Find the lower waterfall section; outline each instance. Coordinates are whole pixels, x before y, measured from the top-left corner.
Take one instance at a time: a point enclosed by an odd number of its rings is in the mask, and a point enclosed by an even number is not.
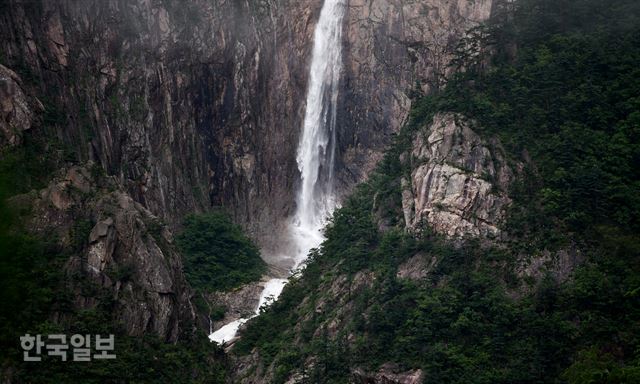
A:
[[[274,278],[266,281],[260,297],[259,303],[254,313],[251,317],[239,319],[225,325],[209,335],[209,339],[220,344],[230,341],[234,338],[240,326],[250,319],[260,314],[260,309],[265,305],[267,305],[274,301],[279,296],[287,281],[286,279]]]

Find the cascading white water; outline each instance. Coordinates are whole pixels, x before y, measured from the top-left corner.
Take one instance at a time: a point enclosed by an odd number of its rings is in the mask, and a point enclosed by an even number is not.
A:
[[[220,344],[232,340],[235,336],[240,326],[250,319],[258,315],[262,306],[267,305],[278,297],[287,281],[286,279],[273,278],[265,282],[263,290],[260,297],[258,305],[253,314],[249,317],[236,320],[225,325],[214,332],[210,332],[209,339]]]
[[[301,178],[301,185],[297,195],[297,209],[290,226],[293,243],[295,247],[291,269],[297,268],[307,257],[310,250],[323,242],[322,228],[326,220],[336,206],[333,179],[336,133],[336,112],[341,61],[341,47],[342,21],[346,6],[346,0],[325,0],[315,31],[303,129],[297,153],[297,162]],[[255,316],[259,313],[260,307],[270,299],[276,300],[287,280],[276,278],[266,281]],[[237,320],[225,325],[209,336],[212,341],[222,343],[233,339],[239,327],[250,318]]]
[[[336,121],[338,90],[342,62],[341,51],[342,19],[346,8],[345,0],[325,0],[315,32],[303,130],[297,153],[297,162],[301,177],[301,185],[297,197],[297,207],[291,229],[295,249],[294,262],[296,267],[307,258],[310,249],[318,246],[323,239],[321,231],[326,219],[332,212],[336,204],[334,192],[334,164],[336,137]]]

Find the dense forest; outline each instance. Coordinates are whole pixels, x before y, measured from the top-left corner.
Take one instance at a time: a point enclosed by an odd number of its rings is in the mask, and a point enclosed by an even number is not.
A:
[[[178,236],[177,243],[183,254],[186,275],[192,287],[197,290],[220,291],[228,290],[259,279],[266,272],[266,265],[260,257],[260,251],[242,231],[240,227],[233,224],[229,216],[221,211],[208,214],[200,215],[192,215],[186,218],[183,231]]]
[[[523,0],[505,5],[491,22],[472,30],[460,43],[454,63],[458,71],[438,93],[417,97],[411,118],[368,182],[360,186],[335,215],[326,230],[326,241],[316,250],[302,275],[288,286],[279,301],[250,323],[234,351],[244,355],[256,347],[267,365],[275,361],[275,382],[284,382],[294,370],[311,382],[346,383],[354,366],[375,370],[386,361],[396,363],[401,370],[421,368],[430,383],[630,383],[640,381],[640,229],[638,221],[640,206],[640,72],[640,4],[634,2]],[[509,238],[491,246],[470,240],[457,245],[425,230],[418,236],[408,235],[401,226],[381,231],[377,224],[381,218],[402,224],[400,178],[411,171],[399,156],[410,148],[412,135],[441,111],[458,113],[472,119],[480,135],[500,138],[513,164],[522,164],[522,171],[509,192],[514,201],[504,226]],[[333,338],[327,336],[326,322],[340,311],[321,288],[335,276],[346,275],[355,280],[363,272],[375,274],[374,284],[354,293],[354,314]],[[531,280],[517,274],[519,263],[545,253],[569,248],[578,248],[585,260],[565,281],[550,272]],[[435,256],[439,262],[424,281],[399,280],[396,276],[397,267],[418,251]],[[323,311],[313,310],[319,302],[327,305]],[[388,207],[382,213],[375,205]]]

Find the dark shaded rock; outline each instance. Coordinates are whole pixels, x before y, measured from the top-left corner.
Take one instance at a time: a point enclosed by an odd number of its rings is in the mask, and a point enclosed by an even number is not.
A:
[[[191,292],[182,272],[182,262],[175,248],[170,231],[160,220],[140,204],[134,201],[112,177],[97,180],[85,167],[75,166],[54,179],[31,203],[33,208],[30,226],[34,232],[55,235],[65,248],[74,250],[65,267],[76,309],[91,309],[100,303],[100,297],[88,293],[82,289],[83,280],[87,280],[109,293],[114,302],[112,314],[113,320],[123,324],[128,334],[138,336],[151,332],[155,333],[169,341],[174,341],[195,331],[195,311],[191,302]]]
[[[16,73],[8,68],[0,64],[0,149],[21,144],[23,132],[30,129],[34,124],[37,114],[43,107],[39,101],[28,97],[22,87],[22,81]]]

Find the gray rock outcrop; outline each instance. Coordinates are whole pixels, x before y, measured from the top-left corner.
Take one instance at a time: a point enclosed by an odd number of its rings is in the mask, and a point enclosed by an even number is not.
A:
[[[513,176],[499,144],[495,141],[490,143],[480,138],[471,128],[472,122],[459,115],[448,113],[440,113],[435,115],[432,122],[415,134],[412,151],[408,156],[413,166],[410,180],[403,180],[402,202],[406,227],[413,231],[419,230],[425,225],[437,232],[450,237],[459,238],[465,236],[495,238],[502,234],[499,225],[504,218],[506,209],[510,202],[506,192]]]

